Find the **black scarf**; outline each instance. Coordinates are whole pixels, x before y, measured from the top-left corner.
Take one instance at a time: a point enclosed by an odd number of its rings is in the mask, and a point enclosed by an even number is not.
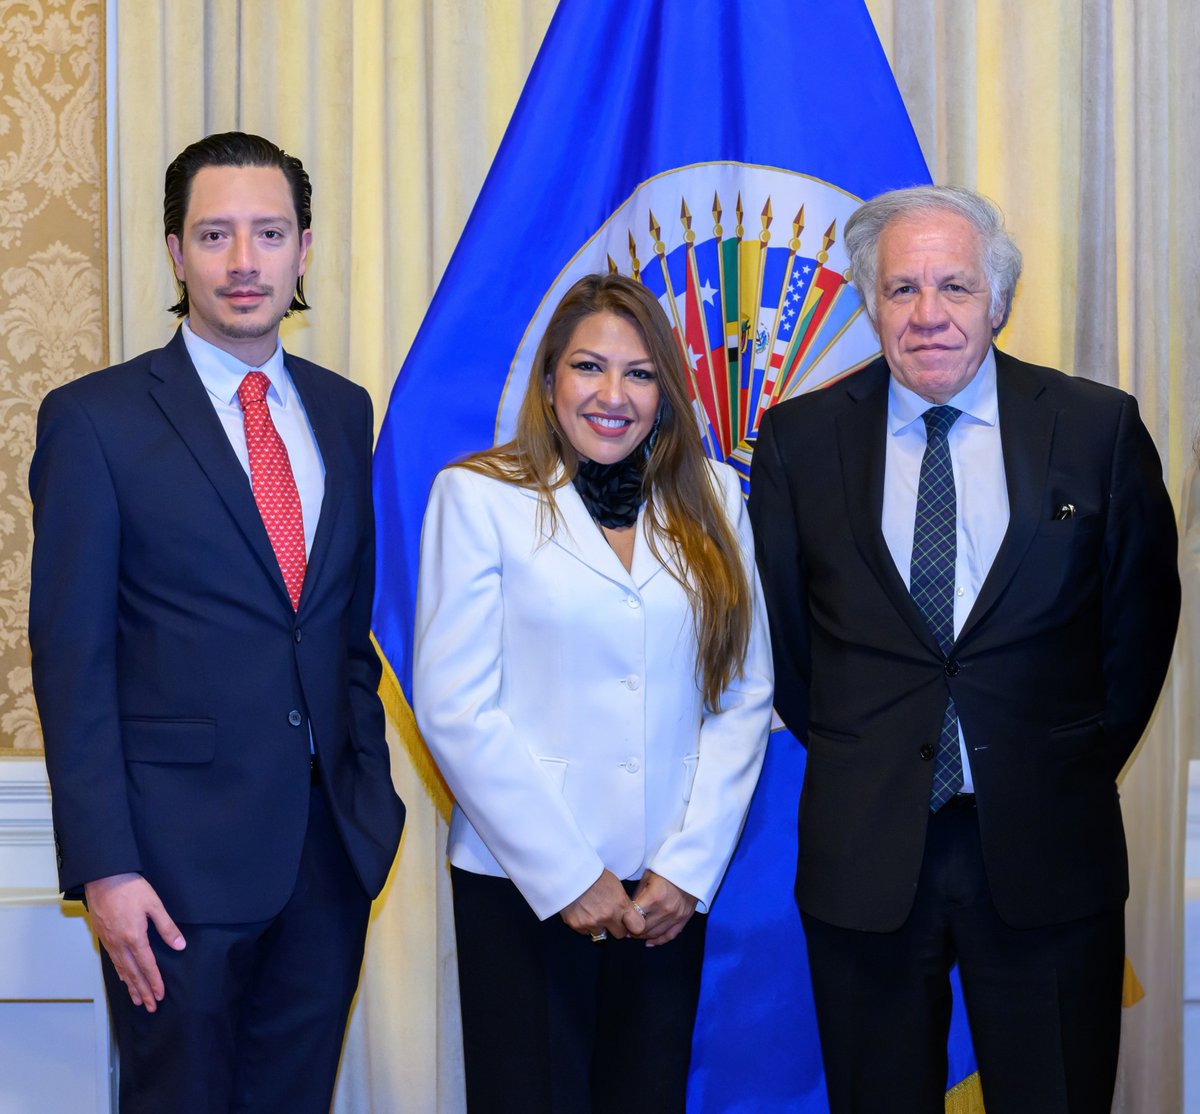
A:
[[[585,506],[595,521],[604,527],[615,528],[627,527],[635,523],[645,496],[643,489],[643,468],[647,456],[641,446],[620,462],[606,465],[580,458],[573,483]]]

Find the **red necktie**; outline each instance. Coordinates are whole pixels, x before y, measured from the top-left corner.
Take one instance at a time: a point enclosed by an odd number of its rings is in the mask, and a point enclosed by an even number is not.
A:
[[[264,372],[252,370],[246,374],[237,392],[242,409],[254,496],[291,600],[294,610],[298,607],[306,569],[306,555],[301,503],[287,451],[270,415],[266,395],[270,382]]]

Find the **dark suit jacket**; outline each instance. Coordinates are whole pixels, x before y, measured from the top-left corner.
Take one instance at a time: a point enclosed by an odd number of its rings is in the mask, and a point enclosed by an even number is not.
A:
[[[313,428],[326,472],[322,507],[298,612],[294,612],[247,479],[178,334],[167,346],[51,391],[43,403],[30,479],[35,525],[30,616],[33,675],[52,789],[61,886],[69,892],[96,878],[129,871],[142,872],[177,921],[229,923],[267,919],[283,908],[295,881],[308,814],[310,727],[338,831],[368,895],[379,892],[395,855],[404,809],[393,790],[377,688],[381,668],[368,634],[374,575],[374,532],[370,482],[372,427],[370,400],[362,389],[314,364],[289,355],[285,361]]]
[[[828,388],[782,404],[765,415],[754,456],[750,508],[775,650],[776,709],[809,750],[801,799],[797,899],[803,910],[834,925],[877,932],[898,928],[911,907],[922,859],[936,740],[949,694],[953,694],[969,749],[986,870],[997,910],[1009,924],[1024,927],[1060,922],[1119,905],[1128,893],[1127,860],[1115,778],[1139,739],[1156,701],[1172,647],[1179,606],[1175,524],[1156,452],[1132,398],[1117,390],[997,354],[998,407],[1010,511],[1009,527],[975,605],[948,656],[941,653],[891,557],[881,530],[889,370],[883,358]],[[1055,511],[1074,503],[1076,516],[1056,522]]]

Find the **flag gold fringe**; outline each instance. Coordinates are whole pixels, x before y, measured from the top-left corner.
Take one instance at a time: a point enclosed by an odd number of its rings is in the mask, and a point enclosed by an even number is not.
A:
[[[985,1110],[978,1072],[964,1079],[947,1091],[945,1099],[945,1114],[984,1114]]]
[[[403,745],[422,784],[443,819],[449,821],[453,797],[419,731],[412,711],[397,677],[372,634],[372,641],[379,655],[383,669],[379,689],[379,694],[387,716],[396,727]]]
[[[1125,958],[1122,995],[1122,1008],[1128,1008],[1136,1004],[1145,997],[1145,992],[1128,957]]]

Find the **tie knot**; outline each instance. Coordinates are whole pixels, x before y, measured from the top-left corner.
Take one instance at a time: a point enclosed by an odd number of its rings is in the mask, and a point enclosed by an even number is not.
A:
[[[945,439],[954,424],[961,413],[959,409],[946,405],[930,407],[922,415],[925,423],[927,434],[927,442]]]
[[[264,401],[270,382],[266,374],[258,370],[251,370],[245,375],[237,391],[239,402],[243,410],[253,403],[260,403]]]

